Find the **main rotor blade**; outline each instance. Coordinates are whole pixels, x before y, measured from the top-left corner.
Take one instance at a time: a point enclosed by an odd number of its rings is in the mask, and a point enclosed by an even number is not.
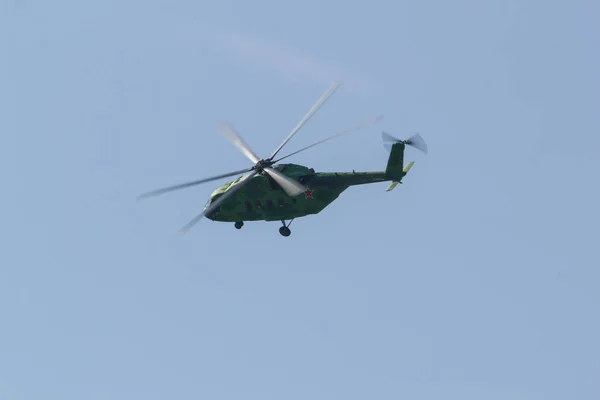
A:
[[[268,173],[281,187],[289,196],[296,196],[301,193],[306,192],[307,188],[295,180],[270,167],[267,167],[263,170]]]
[[[171,186],[159,189],[144,193],[138,196],[137,200],[139,201],[144,199],[150,197],[156,196],[164,193],[181,189],[193,186],[211,181],[242,174],[247,172],[252,171],[252,168],[247,168],[242,170],[241,170],[219,175],[204,179]]]
[[[218,124],[217,128],[232,144],[248,158],[254,163],[257,163],[260,159],[250,148],[243,140],[233,127],[227,122],[224,121]]]
[[[322,95],[305,116],[291,132],[288,136],[280,145],[269,158],[271,161],[277,154],[302,127],[318,110],[335,91],[341,86],[341,82],[336,81],[329,87],[327,91],[322,94]]]
[[[206,209],[200,214],[193,219],[181,228],[179,231],[180,234],[184,234],[188,231],[197,223],[204,217],[211,214],[224,201],[232,196],[238,191],[243,188],[246,184],[250,182],[251,178],[255,176],[259,172],[254,171],[248,175],[240,182],[226,192],[222,195],[216,200]]]
[[[284,159],[308,149],[343,135],[363,128],[367,126],[376,124],[382,120],[383,116],[382,115],[373,120],[367,121],[331,136],[321,140],[308,146],[301,149],[276,160],[274,163],[276,163]]]

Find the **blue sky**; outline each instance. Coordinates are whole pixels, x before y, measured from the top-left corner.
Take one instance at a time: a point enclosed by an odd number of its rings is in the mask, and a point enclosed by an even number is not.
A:
[[[4,399],[327,399],[507,399],[597,399],[600,395],[597,373],[600,369],[599,225],[600,70],[598,1],[398,2],[157,1],[61,1],[7,0],[0,3],[0,97],[1,163],[5,190],[0,279],[0,397]],[[383,170],[387,159],[379,134],[383,129],[400,138],[419,131],[429,145],[429,155],[409,148],[406,159],[417,161],[403,185],[386,194],[384,183],[350,189],[320,215],[295,220],[290,238],[280,237],[277,223],[247,223],[242,230],[205,219],[183,238],[173,234],[202,209],[215,183],[136,204],[135,197],[146,190],[242,168],[249,162],[216,131],[218,121],[230,120],[259,155],[270,155],[335,78],[345,84],[286,147],[288,152],[383,113],[381,124],[322,145],[289,160],[323,171]]]

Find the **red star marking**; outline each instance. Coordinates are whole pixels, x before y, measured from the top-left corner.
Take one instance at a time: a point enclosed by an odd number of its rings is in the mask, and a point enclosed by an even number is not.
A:
[[[312,196],[313,191],[312,190],[307,188],[307,189],[308,190],[304,191],[305,197],[305,199],[313,198],[313,194]]]

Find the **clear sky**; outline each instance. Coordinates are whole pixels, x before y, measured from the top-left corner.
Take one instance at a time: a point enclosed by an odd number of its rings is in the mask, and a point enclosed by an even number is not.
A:
[[[284,1],[62,0],[4,0],[0,2],[0,159],[3,181],[0,268],[0,398],[8,400],[181,399],[580,399],[600,399],[599,205],[600,1],[495,1]],[[286,153],[383,113],[381,124],[312,149],[289,160],[323,171],[384,170],[388,155],[381,144],[381,129],[401,138],[419,131],[430,147],[427,156],[408,148],[407,159],[417,161],[403,184],[388,194],[384,183],[349,189],[320,215],[295,220],[289,239],[278,235],[279,223],[247,223],[239,232],[232,225],[203,220],[183,238],[174,233],[200,211],[217,182],[137,204],[134,198],[146,190],[243,168],[250,163],[215,130],[219,120],[231,121],[255,151],[264,157],[274,150],[335,78],[345,84],[286,147]]]

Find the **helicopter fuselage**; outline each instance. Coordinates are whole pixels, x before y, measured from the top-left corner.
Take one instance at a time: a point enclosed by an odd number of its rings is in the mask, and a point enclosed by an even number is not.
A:
[[[341,193],[351,186],[385,181],[390,180],[384,171],[376,172],[325,172],[317,173],[311,168],[295,164],[279,164],[272,167],[289,177],[295,179],[307,188],[305,192],[295,196],[289,196],[268,174],[260,174],[250,178],[251,181],[229,198],[222,202],[214,212],[206,217],[213,221],[226,222],[261,221],[276,221],[289,220],[313,214],[317,214],[338,198]],[[219,186],[211,195],[204,209],[209,207],[211,203],[238,184],[245,180],[248,175],[243,175],[237,179]]]

